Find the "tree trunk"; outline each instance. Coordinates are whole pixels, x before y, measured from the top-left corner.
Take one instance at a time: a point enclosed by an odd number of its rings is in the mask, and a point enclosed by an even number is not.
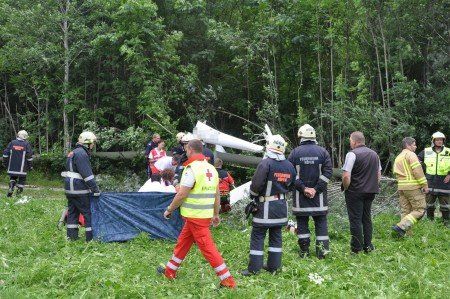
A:
[[[69,123],[67,111],[67,107],[69,103],[68,93],[69,85],[69,62],[70,64],[69,55],[69,33],[68,14],[70,2],[69,0],[63,0],[61,4],[61,12],[64,16],[61,26],[63,34],[64,54],[64,71],[63,94],[63,121],[64,143],[64,150],[67,154],[70,150],[71,144],[69,130]]]
[[[368,19],[368,24],[371,35],[373,42],[375,50],[377,63],[378,75],[380,88],[381,92],[383,108],[384,107],[386,106],[384,92],[382,78],[381,68],[380,64],[380,60],[376,39],[372,26],[371,22]]]
[[[330,85],[331,107],[331,113],[334,118],[334,67],[333,62],[334,64],[333,50],[334,42],[333,38],[333,34],[331,34],[330,45],[330,76],[331,80]],[[335,155],[335,150],[334,129],[334,121],[332,117],[331,119],[331,145],[332,153],[331,157],[333,166],[335,165],[334,161]],[[329,23],[330,28],[332,28],[332,21],[330,21],[330,25]]]
[[[325,142],[323,132],[324,132],[323,119],[323,91],[322,84],[321,63],[321,59],[320,50],[321,52],[320,46],[321,48],[320,39],[319,25],[319,21],[318,10],[316,14],[317,35],[317,54],[318,68],[319,84],[319,88],[320,108],[320,123],[321,131],[320,129],[321,135],[321,139],[324,143]]]
[[[4,102],[5,110],[7,114],[9,117],[11,123],[12,129],[13,127],[14,133],[16,136],[17,132],[14,121],[9,108],[9,103],[7,89],[6,79],[4,82]]]

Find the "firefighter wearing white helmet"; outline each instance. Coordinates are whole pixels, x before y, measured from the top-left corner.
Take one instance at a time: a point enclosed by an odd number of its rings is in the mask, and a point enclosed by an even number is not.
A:
[[[187,134],[184,132],[179,132],[178,134],[177,132],[176,138],[177,142],[181,142],[181,139]]]
[[[450,148],[445,147],[444,143],[446,138],[444,134],[438,131],[432,135],[432,146],[424,149],[418,156],[424,167],[426,177],[428,182],[429,192],[426,196],[427,206],[427,218],[433,220],[436,207],[436,203],[438,200],[444,223],[447,227],[449,226],[450,210]]]
[[[12,196],[16,187],[17,187],[17,194],[22,193],[26,180],[27,172],[32,169],[33,152],[30,144],[25,140],[29,137],[27,132],[24,130],[22,130],[17,133],[17,138],[11,141],[6,148],[3,153],[3,163],[5,167],[10,178],[9,188],[7,194],[8,198]]]
[[[252,179],[250,187],[250,196],[253,201],[247,207],[253,214],[251,238],[250,242],[249,263],[247,268],[240,273],[245,276],[257,274],[262,268],[272,273],[277,271],[281,268],[282,252],[282,229],[287,223],[288,218],[287,211],[287,205],[285,196],[294,186],[295,175],[296,175],[295,169],[290,162],[286,160],[284,154],[286,147],[286,141],[279,135],[269,136],[266,146],[265,158],[259,164]],[[269,243],[267,264],[263,268],[264,242],[267,230],[269,233]]]
[[[298,135],[301,138],[300,145],[293,150],[287,159],[293,164],[297,171],[297,175],[295,183],[295,190],[293,193],[293,206],[292,210],[297,219],[297,224],[298,242],[300,249],[300,257],[306,257],[310,255],[310,244],[311,236],[308,223],[311,216],[314,220],[316,243],[315,249],[317,258],[324,259],[329,249],[329,241],[327,221],[328,204],[327,195],[327,185],[332,175],[332,168],[331,159],[326,149],[317,145],[315,129],[307,123],[299,128]]]
[[[93,236],[91,222],[90,199],[90,195],[99,196],[100,192],[95,179],[90,162],[90,153],[98,139],[93,132],[82,132],[78,138],[78,142],[73,150],[68,154],[66,162],[66,171],[61,174],[64,178],[65,192],[68,202],[67,231],[67,236],[69,240],[74,240],[78,239],[78,219],[81,212],[85,219],[86,241],[92,240]]]
[[[20,138],[24,140],[28,139],[29,136],[27,132],[28,131],[22,130],[17,133],[17,137]]]
[[[176,136],[177,145],[171,150],[172,154],[173,155],[181,157],[182,156],[185,154],[184,144],[182,142],[182,138],[187,134],[184,132],[178,132]]]
[[[316,139],[316,134],[315,130],[311,125],[307,124],[301,126],[298,131],[298,137],[304,139]]]

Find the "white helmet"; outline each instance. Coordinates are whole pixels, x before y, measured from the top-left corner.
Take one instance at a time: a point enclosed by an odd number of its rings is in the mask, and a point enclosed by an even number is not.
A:
[[[314,139],[316,138],[316,134],[315,130],[311,125],[307,124],[301,126],[298,131],[298,137],[303,138],[310,139]]]
[[[22,139],[25,140],[29,137],[28,133],[26,132],[28,131],[22,130],[17,133],[17,137]]]
[[[97,141],[97,138],[94,133],[87,131],[81,133],[78,139],[78,143],[83,144],[91,144]]]
[[[438,131],[434,133],[433,133],[432,137],[432,141],[433,141],[438,138],[441,138],[445,140],[446,138],[444,134]]]
[[[199,139],[198,137],[191,133],[186,133],[181,139],[181,143],[186,144],[190,141],[196,139],[200,140]]]
[[[281,136],[282,135],[274,135],[270,137],[266,145],[266,149],[277,154],[284,154],[286,147],[287,143],[285,141]]]
[[[176,138],[177,142],[180,142],[182,139],[186,134],[187,133],[181,132],[180,132],[176,134]]]

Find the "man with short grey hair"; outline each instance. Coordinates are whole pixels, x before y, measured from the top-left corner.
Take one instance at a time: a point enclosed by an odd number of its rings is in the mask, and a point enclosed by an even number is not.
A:
[[[355,131],[350,136],[350,146],[352,150],[346,155],[344,166],[342,168],[343,172],[342,181],[350,224],[351,240],[351,252],[358,253],[363,250],[367,253],[374,249],[372,242],[372,230],[371,207],[375,194],[379,193],[379,184],[381,176],[381,165],[377,153],[365,145],[365,138],[363,132]]]

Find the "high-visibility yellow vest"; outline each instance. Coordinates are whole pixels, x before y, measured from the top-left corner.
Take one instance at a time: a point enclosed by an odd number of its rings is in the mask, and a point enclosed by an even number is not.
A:
[[[194,161],[185,168],[182,175],[189,169],[193,171],[195,179],[195,183],[188,196],[184,201],[180,208],[181,215],[188,218],[212,218],[214,213],[214,206],[216,191],[218,187],[219,179],[218,174],[215,168],[205,160],[201,161]]]
[[[429,148],[425,148],[424,153],[424,162],[426,166],[426,174],[430,175],[434,175],[445,176],[449,173],[450,169],[450,149],[445,147],[444,146],[440,153],[436,153],[430,146]]]

